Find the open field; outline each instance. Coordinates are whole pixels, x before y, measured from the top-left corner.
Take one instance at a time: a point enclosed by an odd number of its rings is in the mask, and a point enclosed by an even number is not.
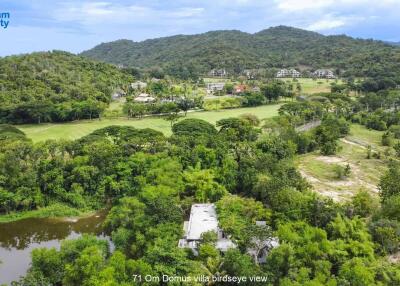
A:
[[[300,84],[302,88],[301,94],[311,94],[323,92],[330,92],[331,84],[337,81],[334,79],[316,79],[316,80],[309,78],[300,78],[296,79]],[[286,79],[281,79],[287,82],[292,82],[293,78],[284,78]],[[343,82],[341,80],[337,80],[338,84],[339,83]],[[298,83],[297,82],[293,82],[294,86]]]
[[[132,126],[138,128],[151,128],[162,132],[167,135],[171,134],[170,123],[162,118],[152,117],[140,119],[125,119],[125,118],[94,120],[86,120],[66,123],[52,124],[54,123],[35,125],[20,125],[16,126],[35,142],[51,139],[75,139],[86,135],[97,129],[112,125],[121,125]],[[236,117],[245,113],[252,113],[261,119],[275,116],[281,104],[276,104],[274,105],[267,105],[251,108],[246,108],[228,109],[216,111],[194,112],[187,114],[187,118],[195,118],[202,119],[214,124],[217,121],[223,118]]]
[[[301,94],[313,94],[323,92],[330,92],[331,88],[331,84],[336,82],[340,84],[343,81],[339,79],[338,80],[334,79],[322,79],[302,78],[298,78],[294,82],[292,78],[280,78],[280,80],[290,83],[293,83],[294,87],[296,86],[297,82],[299,82],[302,88]],[[204,78],[204,82],[206,83],[219,82],[224,82],[228,81],[228,79],[222,78]],[[233,82],[234,84],[238,84],[238,82]],[[255,83],[256,83],[257,86],[257,80]]]
[[[302,174],[313,186],[315,191],[322,194],[330,197],[337,201],[347,200],[361,189],[369,190],[372,194],[378,194],[378,186],[380,177],[386,169],[386,159],[383,153],[386,147],[380,145],[380,139],[383,132],[371,130],[359,125],[351,125],[351,134],[341,140],[339,145],[343,148],[334,156],[322,156],[317,152],[312,153],[300,156],[298,160],[299,167]],[[338,179],[335,169],[339,166],[345,167],[348,163],[351,169],[351,173],[348,178]],[[382,153],[380,160],[376,158],[367,159],[367,146],[370,145],[373,151]]]
[[[212,77],[211,77],[205,77],[204,79],[203,77],[204,83],[210,83],[221,82],[225,82],[229,80],[229,78]]]

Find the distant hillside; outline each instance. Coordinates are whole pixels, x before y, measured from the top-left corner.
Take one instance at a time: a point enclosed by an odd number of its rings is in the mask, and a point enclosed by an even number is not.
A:
[[[103,43],[90,50],[83,52],[82,55],[95,59],[131,67],[148,68],[162,67],[167,73],[185,76],[189,74],[204,73],[214,68],[225,68],[229,71],[237,73],[244,69],[255,68],[267,68],[300,67],[304,69],[331,68],[351,76],[377,76],[383,73],[395,76],[400,70],[400,49],[379,41],[355,39],[343,35],[335,36],[325,36],[317,33],[284,26],[280,26],[264,30],[254,34],[245,33],[240,31],[216,31],[195,35],[180,35],[136,42],[128,40],[120,40],[108,43]]]
[[[400,42],[385,42],[387,43],[394,46],[400,46]]]
[[[18,123],[52,121],[66,121],[75,119],[96,117],[101,110],[111,99],[112,90],[133,79],[128,75],[122,72],[113,65],[93,61],[84,57],[74,55],[66,52],[55,51],[53,52],[44,52],[0,58],[0,122],[9,122]]]

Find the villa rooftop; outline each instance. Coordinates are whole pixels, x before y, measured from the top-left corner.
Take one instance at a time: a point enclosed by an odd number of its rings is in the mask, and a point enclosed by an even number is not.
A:
[[[191,240],[201,240],[201,234],[205,232],[212,231],[218,232],[218,222],[215,207],[213,204],[193,204],[191,210],[190,219],[188,223],[187,230],[187,235],[186,239]]]

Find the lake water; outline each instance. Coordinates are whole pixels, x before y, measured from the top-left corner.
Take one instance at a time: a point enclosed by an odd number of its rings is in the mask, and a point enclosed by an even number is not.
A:
[[[110,241],[109,237],[103,232],[102,224],[106,215],[106,211],[101,211],[92,216],[85,218],[71,220],[49,219],[26,219],[9,223],[0,223],[0,285],[3,284],[9,285],[14,280],[18,280],[20,276],[23,276],[29,268],[31,259],[30,254],[33,249],[43,247],[55,247],[59,249],[61,241],[64,239],[76,238],[85,233],[90,233]]]

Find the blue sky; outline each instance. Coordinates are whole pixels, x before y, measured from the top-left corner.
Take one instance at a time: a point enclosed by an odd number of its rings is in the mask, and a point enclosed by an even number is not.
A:
[[[157,37],[178,34],[191,34],[205,32],[210,30],[235,29],[253,33],[271,26],[286,25],[312,30],[325,34],[345,34],[356,37],[379,39],[389,41],[400,41],[400,0],[229,0],[205,0],[201,1],[185,0],[123,0],[119,1],[105,0],[90,1],[84,0],[36,0],[1,0],[0,12],[11,12],[10,23],[7,29],[0,28],[0,56],[30,52],[57,49],[64,50],[76,53],[90,48],[98,44],[123,38],[137,41]]]

